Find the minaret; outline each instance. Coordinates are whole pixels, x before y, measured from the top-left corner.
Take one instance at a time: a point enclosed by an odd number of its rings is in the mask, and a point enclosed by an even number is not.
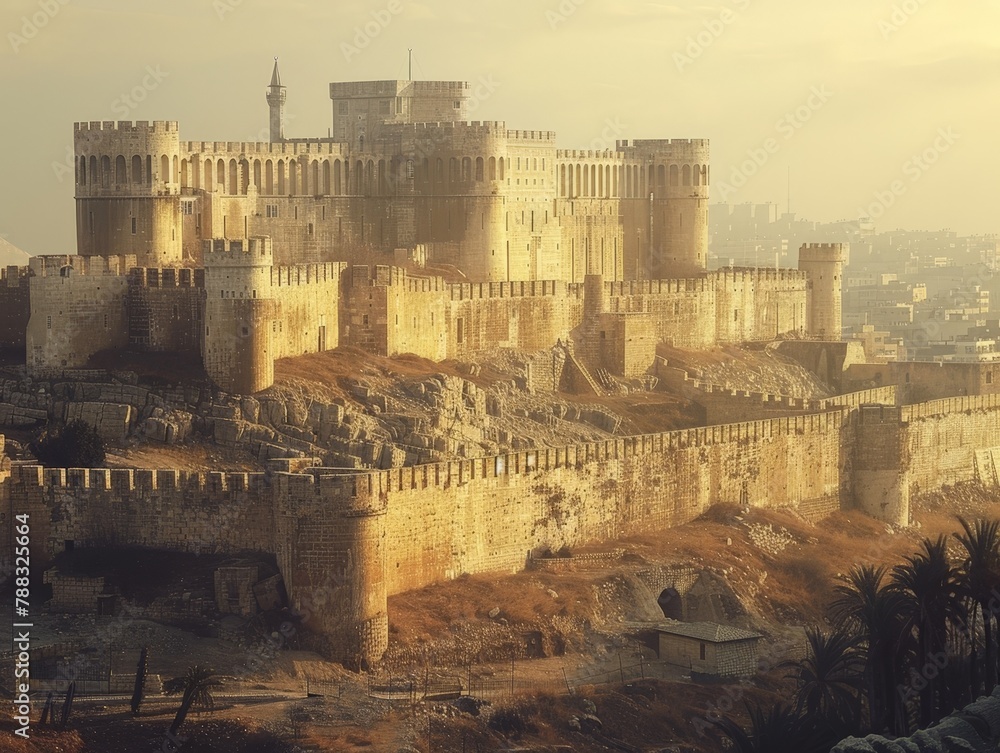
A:
[[[276,56],[271,81],[266,96],[270,111],[270,139],[271,143],[284,141],[283,124],[283,107],[286,97],[286,88],[281,85],[277,58]]]

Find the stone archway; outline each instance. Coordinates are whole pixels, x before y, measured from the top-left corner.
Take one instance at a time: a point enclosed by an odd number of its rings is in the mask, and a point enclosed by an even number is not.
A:
[[[657,603],[662,611],[665,618],[681,621],[684,615],[683,604],[683,600],[677,589],[672,586],[663,590],[657,599]]]

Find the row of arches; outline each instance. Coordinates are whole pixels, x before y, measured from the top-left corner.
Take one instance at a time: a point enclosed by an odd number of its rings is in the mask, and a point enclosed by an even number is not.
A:
[[[428,157],[418,161],[397,156],[389,160],[369,160],[313,159],[308,157],[281,159],[196,158],[180,162],[180,187],[216,191],[230,195],[246,195],[252,184],[261,195],[393,195],[400,184],[413,182],[431,185],[480,182],[487,180],[504,180],[507,168],[504,158],[439,158],[432,162]]]
[[[84,155],[79,157],[76,167],[77,185],[109,188],[113,186],[142,185],[151,186],[155,180],[159,183],[175,183],[178,170],[178,156],[161,155],[155,162],[152,155],[134,155],[130,157],[120,154],[115,156],[107,155]],[[158,167],[158,173],[154,174],[154,167]]]
[[[645,197],[651,192],[662,192],[668,187],[692,186],[697,187],[709,185],[709,165],[686,164],[631,165],[563,164],[558,167],[558,187],[560,198],[586,197],[599,198],[634,198]]]

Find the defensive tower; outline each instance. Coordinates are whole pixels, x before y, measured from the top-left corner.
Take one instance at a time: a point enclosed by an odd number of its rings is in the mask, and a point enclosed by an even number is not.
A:
[[[203,361],[209,377],[223,390],[239,394],[254,394],[273,384],[272,326],[277,317],[277,302],[271,297],[271,269],[273,262],[272,240],[266,236],[244,240],[214,239],[203,243],[206,298]]]
[[[180,158],[177,121],[106,122],[75,123],[74,136],[76,171],[77,247],[80,256],[115,256],[136,255],[139,266],[150,267],[178,266],[183,262],[180,226]]]
[[[842,272],[846,259],[845,245],[838,243],[827,243],[823,244],[807,244],[800,247],[798,268],[806,273],[808,278],[807,291],[808,333],[813,336],[825,340],[840,341],[842,336]]]

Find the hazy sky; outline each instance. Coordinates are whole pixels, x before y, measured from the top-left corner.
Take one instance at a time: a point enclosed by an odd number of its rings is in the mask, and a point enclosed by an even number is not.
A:
[[[178,119],[184,140],[250,140],[267,131],[265,92],[275,54],[288,90],[286,135],[325,136],[330,125],[329,81],[406,78],[406,48],[414,48],[414,78],[479,81],[482,98],[473,119],[505,120],[511,128],[557,130],[561,148],[612,146],[615,138],[711,138],[714,200],[776,202],[785,208],[787,169],[792,168],[792,210],[810,219],[835,220],[873,211],[879,228],[950,228],[965,233],[994,232],[1000,140],[995,136],[1000,86],[1000,4],[983,0],[842,0],[834,4],[785,0],[727,0],[719,4],[598,0],[377,0],[3,0],[0,16],[0,80],[4,108],[0,117],[0,234],[31,253],[67,253],[75,248],[72,174],[63,168],[75,121]]]

